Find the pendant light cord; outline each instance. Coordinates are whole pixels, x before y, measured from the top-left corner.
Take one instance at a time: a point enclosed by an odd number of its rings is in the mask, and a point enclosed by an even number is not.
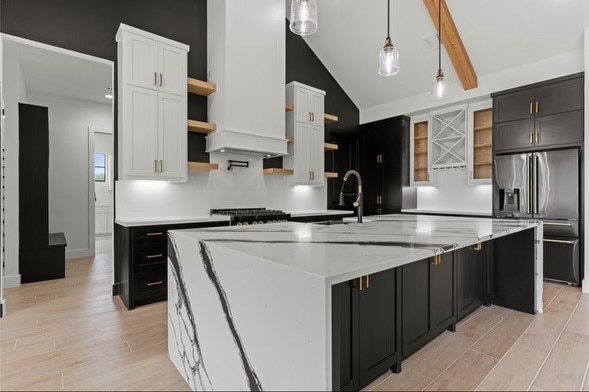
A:
[[[390,0],[387,0],[387,38],[390,38]]]
[[[439,71],[441,71],[441,46],[442,32],[441,17],[442,11],[441,4],[441,0],[439,0],[439,21],[438,26],[439,34],[438,32],[439,44]]]

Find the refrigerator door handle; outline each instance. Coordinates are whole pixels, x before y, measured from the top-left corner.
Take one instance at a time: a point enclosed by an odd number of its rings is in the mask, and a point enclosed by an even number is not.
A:
[[[533,156],[534,162],[534,170],[532,180],[533,185],[532,186],[534,187],[533,192],[534,197],[533,204],[534,214],[538,214],[540,212],[538,209],[538,170],[539,162],[538,155],[534,154]]]
[[[532,188],[531,183],[532,159],[531,161],[532,156],[528,154],[527,158],[528,170],[528,185],[527,183],[528,188],[527,197],[528,195],[527,206],[527,213],[529,216],[532,212],[531,206],[532,200],[531,194]]]

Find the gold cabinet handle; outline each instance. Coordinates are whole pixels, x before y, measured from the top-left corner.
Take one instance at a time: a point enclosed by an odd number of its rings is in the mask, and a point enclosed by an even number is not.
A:
[[[535,134],[535,142],[536,144],[540,143],[540,133],[538,130]]]
[[[533,114],[533,102],[530,102],[530,114]]]
[[[533,144],[534,140],[534,132],[530,132],[529,139],[529,143],[532,144]]]
[[[367,275],[366,278],[366,288],[368,289],[370,288],[370,284],[369,275]]]
[[[160,87],[164,86],[163,85],[163,75],[164,74],[160,73]]]
[[[361,276],[359,279],[359,290],[362,291],[363,289],[363,279]]]
[[[165,233],[161,232],[153,232],[149,233],[146,233],[147,236],[161,236]]]
[[[145,284],[149,287],[163,284],[163,281],[159,280],[161,281],[147,283]]]
[[[153,171],[155,173],[157,173],[157,160],[152,161],[154,162],[154,166]]]
[[[163,173],[164,171],[164,161],[160,160],[160,165],[159,170],[160,168],[160,173]]]
[[[154,72],[154,86],[157,86],[157,72]]]
[[[481,251],[482,249],[482,243],[477,243],[476,245],[475,243],[474,250],[477,251]]]
[[[537,100],[535,103],[535,112],[538,113],[539,113],[539,103]]]

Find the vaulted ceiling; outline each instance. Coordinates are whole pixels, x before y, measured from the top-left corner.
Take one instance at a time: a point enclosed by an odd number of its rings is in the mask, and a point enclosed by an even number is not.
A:
[[[386,0],[349,1],[345,0],[318,0],[319,30],[305,40],[359,108],[364,109],[428,92],[437,69],[437,46],[429,47],[423,39],[436,33],[435,27],[422,0],[391,0],[391,38],[400,51],[401,72],[394,77],[382,77],[377,74],[377,58],[386,36]],[[583,29],[589,25],[589,0],[446,0],[467,51],[479,77],[568,52],[583,49]],[[450,83],[460,83],[447,55],[443,50],[443,69]],[[287,0],[287,14],[291,3]]]

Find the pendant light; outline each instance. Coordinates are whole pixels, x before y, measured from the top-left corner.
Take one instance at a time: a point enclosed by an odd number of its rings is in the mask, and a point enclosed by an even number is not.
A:
[[[293,33],[304,36],[312,34],[316,32],[318,27],[317,20],[317,0],[291,0],[290,29]]]
[[[392,43],[390,36],[390,0],[387,0],[387,36],[385,40],[385,44],[383,48],[379,53],[379,63],[378,74],[384,76],[390,76],[394,75],[398,73],[400,69],[399,62],[399,53],[395,47]]]
[[[441,63],[441,52],[442,34],[442,30],[441,17],[442,13],[441,0],[439,0],[439,8],[438,39],[439,43],[438,47],[439,51],[439,68],[435,78],[432,83],[432,94],[436,99],[441,99],[445,96],[446,90],[445,76],[442,70]]]

